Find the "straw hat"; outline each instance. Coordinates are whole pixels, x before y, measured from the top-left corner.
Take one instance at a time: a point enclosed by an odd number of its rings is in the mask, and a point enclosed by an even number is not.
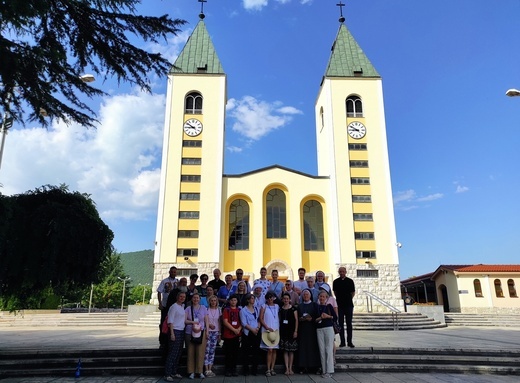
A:
[[[277,330],[270,332],[266,331],[262,333],[262,340],[267,347],[276,347],[279,343],[280,339],[280,335],[278,330]]]

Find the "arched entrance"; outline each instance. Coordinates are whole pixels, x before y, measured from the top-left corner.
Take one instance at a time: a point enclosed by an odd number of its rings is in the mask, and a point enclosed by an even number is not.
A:
[[[267,277],[270,278],[271,272],[273,270],[278,270],[279,276],[279,280],[284,281],[287,279],[293,280],[293,271],[289,264],[282,260],[277,259],[279,260],[274,260],[266,264],[267,273]]]
[[[449,303],[448,294],[446,286],[442,284],[442,285],[439,286],[440,294],[442,298],[442,302],[444,310],[444,312],[450,312]]]

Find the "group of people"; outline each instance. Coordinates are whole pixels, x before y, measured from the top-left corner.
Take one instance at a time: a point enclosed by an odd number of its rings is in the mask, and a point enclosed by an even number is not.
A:
[[[353,280],[347,277],[345,266],[338,269],[339,276],[330,286],[325,280],[325,274],[319,270],[315,276],[307,276],[304,268],[298,269],[298,281],[279,281],[277,270],[271,270],[271,281],[267,277],[267,268],[261,267],[260,278],[254,280],[252,287],[244,278],[243,269],[236,269],[236,279],[229,273],[222,281],[220,269],[213,270],[214,279],[209,282],[207,273],[200,276],[200,284],[196,285],[198,274],[191,274],[189,285],[186,278],[176,278],[177,268],[171,267],[169,277],[162,281],[157,289],[161,319],[159,340],[162,348],[167,350],[165,378],[169,382],[182,377],[179,373],[179,361],[185,346],[187,353],[187,371],[190,379],[216,376],[212,370],[216,349],[223,340],[226,376],[237,376],[237,366],[242,362],[244,375],[256,375],[262,350],[266,352],[266,377],[276,375],[275,366],[278,350],[282,350],[286,375],[292,375],[294,366],[298,367],[300,373],[317,373],[329,378],[334,372],[335,332],[340,334],[340,347],[354,347],[352,340],[352,319],[355,288]]]

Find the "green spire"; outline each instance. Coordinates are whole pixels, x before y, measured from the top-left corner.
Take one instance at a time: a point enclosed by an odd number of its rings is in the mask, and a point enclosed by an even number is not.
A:
[[[171,73],[183,73],[192,74],[196,73],[217,74],[225,74],[203,20],[200,20],[174,64],[170,72]]]
[[[328,77],[381,77],[366,56],[353,37],[344,24],[341,24],[335,41],[332,50],[325,76]]]

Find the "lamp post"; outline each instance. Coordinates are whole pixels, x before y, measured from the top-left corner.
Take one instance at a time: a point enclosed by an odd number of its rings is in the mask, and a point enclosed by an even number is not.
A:
[[[13,125],[13,118],[10,112],[10,107],[13,96],[12,90],[11,92],[7,93],[7,108],[4,113],[0,130],[1,141],[0,142],[0,169],[1,167],[6,137],[8,131]],[[86,83],[89,83],[95,81],[95,77],[91,74],[84,74],[86,75],[79,76],[80,80]],[[42,107],[40,110],[40,114],[45,117],[48,113]]]
[[[144,306],[145,302],[145,298],[146,286],[150,285],[148,284],[144,284],[142,285],[143,287],[143,292],[142,303]],[[141,285],[140,283],[139,285]]]
[[[89,308],[88,313],[92,312],[91,311],[92,303],[93,293],[94,285],[95,284],[91,283],[91,287],[89,303]]]
[[[130,277],[126,278],[116,277],[120,280],[123,281],[122,299],[121,302],[121,311],[123,311],[124,303],[125,289],[127,280],[128,281],[132,279]]]

